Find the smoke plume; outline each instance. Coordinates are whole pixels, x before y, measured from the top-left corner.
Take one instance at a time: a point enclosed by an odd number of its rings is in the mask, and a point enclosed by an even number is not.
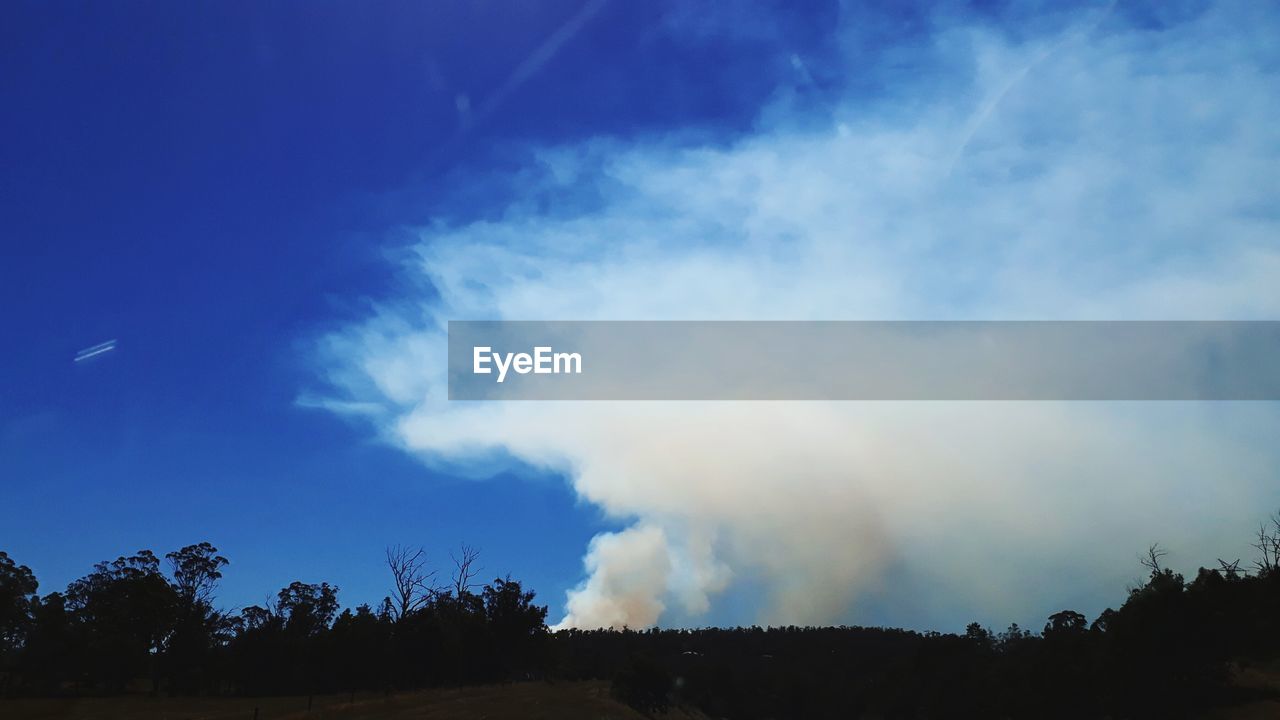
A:
[[[1228,7],[1140,26],[1120,14],[1087,14],[1037,36],[1011,38],[989,24],[942,19],[910,50],[924,65],[858,64],[865,36],[851,20],[840,29],[844,67],[805,68],[748,133],[701,143],[679,138],[597,139],[532,150],[529,166],[513,181],[476,172],[469,181],[509,201],[500,213],[425,228],[405,273],[425,281],[419,294],[384,299],[363,323],[333,332],[323,342],[331,408],[368,417],[388,440],[432,462],[444,460],[483,473],[510,459],[563,473],[577,493],[623,528],[597,536],[586,550],[583,581],[568,593],[562,625],[581,627],[693,623],[715,616],[718,601],[741,592],[753,615],[733,620],[796,624],[868,620],[951,627],[963,619],[1034,619],[1068,604],[1094,613],[1136,576],[1133,553],[1164,538],[1188,567],[1245,547],[1247,528],[1276,503],[1276,408],[1266,404],[1120,403],[448,403],[445,397],[444,323],[449,319],[1265,319],[1280,317],[1279,111],[1276,13],[1260,4]],[[827,103],[796,103],[812,74],[877,80],[886,92],[870,97],[852,80]]]

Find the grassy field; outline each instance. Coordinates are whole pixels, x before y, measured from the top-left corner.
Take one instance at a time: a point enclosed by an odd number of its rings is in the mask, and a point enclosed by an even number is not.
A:
[[[1273,662],[1242,668],[1233,668],[1234,683],[1241,687],[1261,690],[1275,693],[1280,692],[1280,662]],[[1232,708],[1225,709],[1209,715],[1207,720],[1274,720],[1280,717],[1280,700],[1264,700]]]
[[[456,720],[517,718],[535,720],[644,720],[645,716],[610,698],[607,683],[521,683],[517,684],[423,691],[388,696],[361,694],[336,696],[249,698],[160,698],[140,697],[0,700],[0,718],[7,720],[254,720],[256,707],[258,720]],[[703,716],[675,711],[666,717],[693,720]]]
[[[645,716],[611,698],[606,683],[584,682],[580,683],[530,683],[433,690],[393,695],[369,694],[255,698],[157,698],[134,696],[105,698],[0,700],[0,720],[254,720],[370,720],[647,720]],[[1280,701],[1263,701],[1209,713],[1206,720],[1259,720],[1280,718]],[[677,708],[660,717],[665,720],[707,720],[706,715]]]

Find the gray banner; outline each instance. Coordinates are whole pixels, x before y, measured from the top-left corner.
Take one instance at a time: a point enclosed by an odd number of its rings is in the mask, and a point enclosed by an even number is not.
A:
[[[453,400],[1280,400],[1280,321],[922,321],[692,321],[450,321],[448,327],[449,399]]]

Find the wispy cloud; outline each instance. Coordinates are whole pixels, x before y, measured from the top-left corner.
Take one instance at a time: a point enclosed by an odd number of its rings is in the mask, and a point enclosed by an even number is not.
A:
[[[581,497],[630,527],[598,536],[586,553],[586,580],[566,598],[566,625],[633,625],[704,617],[721,595],[745,584],[763,589],[757,619],[769,622],[864,621],[859,600],[900,608],[889,620],[919,625],[1034,618],[1069,602],[1094,613],[1133,576],[1132,551],[1163,538],[1191,566],[1243,547],[1247,530],[1275,496],[1277,412],[1271,405],[907,404],[449,404],[445,399],[445,319],[1247,319],[1280,317],[1280,135],[1275,12],[1258,4],[1219,8],[1163,27],[1136,27],[1120,13],[1066,24],[1089,29],[1064,42],[1061,28],[1016,40],[985,22],[939,21],[922,41],[928,65],[858,67],[858,27],[845,26],[849,76],[874,73],[890,88],[875,101],[851,90],[815,116],[768,108],[756,133],[716,146],[694,146],[659,137],[633,142],[598,139],[538,151],[538,164],[518,179],[525,197],[588,198],[563,205],[513,202],[499,218],[425,228],[411,270],[433,286],[419,296],[388,298],[366,322],[334,332],[322,342],[334,410],[379,408],[368,415],[391,441],[430,460],[493,461],[493,451],[565,473]]]

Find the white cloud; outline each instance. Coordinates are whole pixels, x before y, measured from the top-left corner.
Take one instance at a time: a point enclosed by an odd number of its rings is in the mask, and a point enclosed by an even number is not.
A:
[[[1092,31],[1012,42],[985,28],[955,23],[930,36],[927,77],[866,68],[898,83],[887,98],[844,97],[821,119],[766,111],[759,131],[728,144],[702,147],[659,137],[632,143],[596,140],[538,151],[539,164],[518,178],[526,197],[590,198],[561,213],[517,200],[498,219],[425,228],[412,269],[437,290],[388,300],[365,322],[327,337],[325,353],[335,411],[366,410],[391,440],[429,460],[490,462],[494,450],[565,473],[580,496],[631,527],[596,537],[586,554],[586,580],[568,595],[566,624],[643,626],[671,616],[698,617],[738,580],[764,588],[758,619],[769,622],[859,621],[859,598],[912,608],[898,620],[923,625],[972,618],[1034,620],[1069,600],[1094,613],[1134,576],[1133,552],[1162,539],[1190,566],[1243,550],[1249,527],[1275,503],[1277,414],[1271,404],[589,403],[449,404],[445,399],[443,322],[448,319],[1022,319],[1244,319],[1280,317],[1280,138],[1275,15],[1248,8],[1216,11],[1164,30],[1137,30],[1108,17]]]

